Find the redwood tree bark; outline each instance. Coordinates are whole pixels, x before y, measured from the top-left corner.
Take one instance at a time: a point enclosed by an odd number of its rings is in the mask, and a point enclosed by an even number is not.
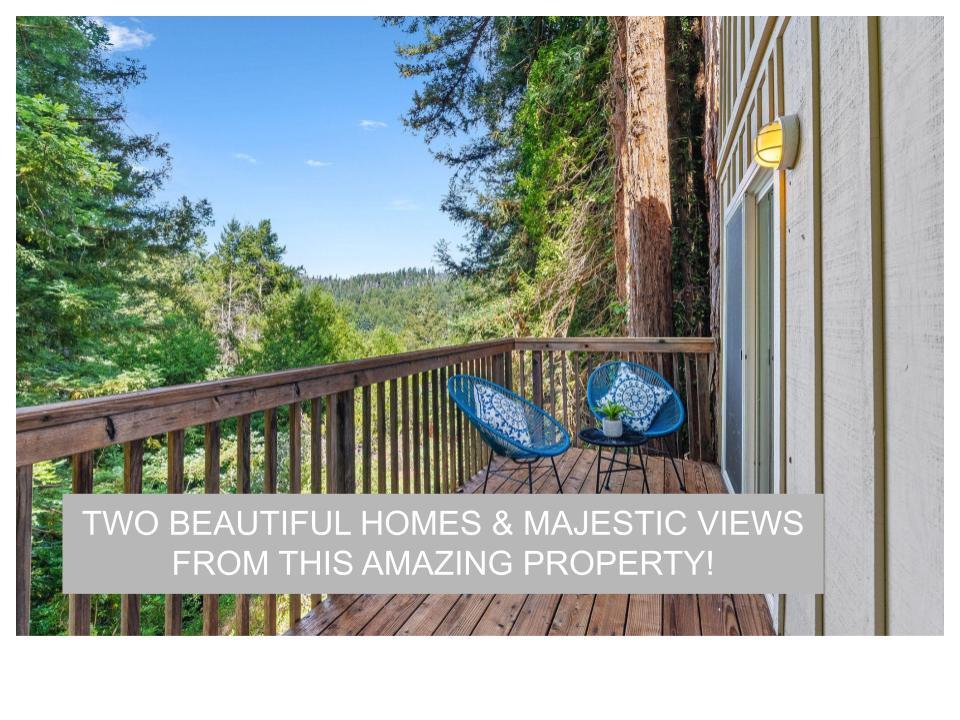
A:
[[[720,16],[704,16],[703,21],[704,68],[704,91],[705,109],[703,142],[704,174],[708,204],[710,334],[721,341],[720,270],[721,205],[717,180],[717,159],[719,147],[719,131],[720,47]],[[714,421],[711,426],[718,432],[720,425],[720,361],[714,363],[710,384],[710,396]],[[711,439],[713,457],[717,456],[717,436]]]
[[[627,312],[625,331],[632,336],[669,336],[673,335],[671,253],[671,206],[664,18],[660,16],[611,17],[615,41],[612,62],[612,114],[611,127],[616,155],[616,179],[614,244],[618,273],[618,290]]]

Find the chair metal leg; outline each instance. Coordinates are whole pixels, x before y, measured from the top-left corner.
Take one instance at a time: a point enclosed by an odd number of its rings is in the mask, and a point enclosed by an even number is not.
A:
[[[643,478],[643,489],[646,493],[650,494],[650,489],[648,483],[647,476],[642,448],[638,448],[638,455],[640,459],[640,464],[642,472]]]
[[[494,454],[492,450],[491,450],[488,461],[482,492],[485,494],[486,489],[493,457]]]
[[[553,457],[551,457],[550,460],[557,480],[558,486],[558,490],[559,494],[563,494],[562,485]]]
[[[680,488],[683,493],[687,492],[682,476],[678,470],[676,465],[674,459],[673,455],[671,455],[671,463],[675,472],[677,475]],[[678,437],[675,433],[674,438],[674,443],[677,457],[679,457],[679,442]]]
[[[595,493],[598,494],[600,493],[600,473],[601,475],[600,467],[602,460],[602,448],[598,447],[597,450],[597,469],[596,486]]]
[[[533,492],[532,479],[532,462],[527,462],[528,470],[528,486],[530,494],[534,493]]]

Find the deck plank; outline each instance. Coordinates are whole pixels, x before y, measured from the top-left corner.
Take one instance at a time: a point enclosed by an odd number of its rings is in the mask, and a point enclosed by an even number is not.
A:
[[[765,599],[762,595],[756,594],[745,595],[739,594],[733,596],[740,628],[742,635],[773,635],[772,619]]]
[[[324,635],[335,635],[350,636],[359,634],[362,630],[392,598],[392,594],[364,594],[351,605],[350,612],[341,614],[320,633]]]
[[[526,598],[524,594],[498,594],[492,600],[474,630],[472,634],[477,635],[505,635],[509,634]]]
[[[648,636],[650,635],[657,636],[662,634],[662,606],[663,596],[658,594],[630,594],[624,634],[633,636],[640,635]]]
[[[604,636],[623,635],[625,630],[629,595],[619,594],[597,594],[586,634],[593,636]]]
[[[510,633],[512,635],[539,636],[546,635],[550,628],[561,598],[560,594],[534,594],[528,595]]]
[[[720,635],[739,635],[740,631],[733,599],[730,595],[706,594],[700,594],[698,598],[702,634],[715,636]]]
[[[395,634],[403,636],[420,636],[433,634],[451,608],[461,595],[455,594],[431,594],[423,601]]]
[[[567,594],[562,596],[547,635],[585,635],[596,596],[592,594]]]
[[[686,594],[664,594],[663,599],[663,620],[662,631],[663,635],[702,635],[699,614],[699,608],[696,595]]]
[[[449,636],[467,636],[471,635],[494,597],[494,594],[462,594],[434,632],[434,634]]]
[[[318,635],[341,615],[348,610],[351,606],[360,596],[353,594],[337,594],[331,595],[318,604],[291,629],[285,634],[296,635]]]
[[[359,634],[366,636],[375,636],[394,635],[400,629],[413,613],[429,595],[423,594],[398,594],[393,596],[389,602],[363,628]]]

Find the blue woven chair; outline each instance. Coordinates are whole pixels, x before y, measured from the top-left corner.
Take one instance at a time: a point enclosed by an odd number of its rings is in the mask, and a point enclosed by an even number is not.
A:
[[[660,374],[642,364],[623,361],[609,361],[598,366],[590,375],[587,386],[587,400],[589,408],[599,422],[602,418],[600,406],[623,365],[645,381],[669,392],[670,396],[658,412],[649,428],[642,434],[648,439],[673,437],[676,453],[668,453],[682,491],[687,492],[682,477],[675,463],[674,455],[679,455],[679,441],[677,435],[685,420],[685,412],[683,404],[677,392]],[[641,464],[643,460],[641,452]]]
[[[533,493],[532,474],[532,465],[544,458],[550,458],[557,481],[560,494],[563,490],[554,459],[570,448],[570,436],[557,420],[537,406],[503,387],[485,379],[469,375],[455,375],[447,381],[448,393],[491,450],[487,465],[483,488],[485,492],[494,454],[505,457],[518,463],[527,463],[528,488]],[[502,431],[480,417],[478,413],[476,391],[479,386],[495,393],[512,406],[521,408],[530,442],[522,443]]]

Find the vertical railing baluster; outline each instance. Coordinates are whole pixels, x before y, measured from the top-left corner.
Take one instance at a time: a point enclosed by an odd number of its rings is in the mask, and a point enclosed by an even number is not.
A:
[[[184,429],[179,429],[167,433],[167,494],[179,494],[184,492]],[[166,594],[165,599],[165,635],[180,635],[182,630],[182,594]]]
[[[582,445],[579,436],[583,414],[583,405],[581,399],[580,352],[573,352],[574,399],[574,438],[573,442],[578,446]]]
[[[141,494],[143,489],[143,440],[134,440],[123,444],[123,493],[128,494]],[[122,594],[121,599],[121,608],[120,631],[122,635],[136,636],[140,634],[140,596],[136,594]]]
[[[411,433],[413,464],[413,493],[423,493],[423,489],[421,469],[421,446],[422,438],[420,430],[421,415],[420,410],[420,374],[414,374],[410,376],[411,388]]]
[[[301,465],[302,461],[302,443],[301,432],[302,426],[300,401],[288,405],[289,455],[289,477],[288,490],[291,495],[298,495],[302,493]],[[292,593],[289,598],[288,626],[292,630],[301,617],[301,593]]]
[[[372,415],[371,386],[366,384],[361,390],[361,441],[362,445],[361,454],[362,469],[361,492],[370,495],[372,487]]]
[[[533,403],[542,408],[543,407],[542,364],[542,352],[539,350],[533,350],[531,361]]]
[[[556,375],[555,362],[555,351],[549,351],[548,356],[548,367],[550,386],[550,410],[551,414],[556,415],[557,411]]]
[[[518,351],[519,357],[519,395],[525,398],[526,396],[526,359],[525,361],[526,352],[525,350]]]
[[[378,383],[377,388],[377,492],[382,495],[386,493],[387,487],[387,457],[386,408],[386,387],[385,383]]]
[[[446,410],[448,432],[446,437],[448,444],[449,469],[450,485],[449,483],[450,492],[456,492],[460,484],[460,476],[457,467],[456,408],[455,404],[450,397],[446,382],[443,388],[443,394]],[[456,374],[456,366],[448,366],[448,378]]]
[[[236,494],[250,494],[250,416],[245,414],[237,417],[237,435],[236,439],[237,451],[237,465]],[[236,594],[236,631],[238,635],[244,636],[249,635],[250,610],[249,603],[250,598],[248,594]]]
[[[30,612],[32,549],[32,490],[33,465],[17,466],[16,474],[16,634],[25,636],[30,634]]]
[[[439,428],[439,375],[437,369],[433,369],[430,373],[431,395],[431,424],[430,433],[433,444],[432,451],[433,465],[432,469],[433,493],[439,493],[442,491],[441,468],[440,464],[441,460]]]
[[[400,383],[401,391],[401,430],[400,434],[402,471],[402,492],[408,495],[411,491],[410,441],[410,402],[409,383],[411,379],[407,376],[403,376]]]
[[[390,409],[389,419],[390,425],[389,429],[390,447],[390,492],[398,495],[400,486],[399,456],[398,437],[398,423],[399,419],[398,404],[398,384],[396,378],[390,380],[390,401],[389,405]]]
[[[84,594],[70,594],[68,601],[68,631],[70,635],[89,635],[91,631],[91,596]],[[89,494],[93,492],[93,452],[82,452],[72,456],[72,493],[77,494]]]
[[[568,390],[567,367],[567,351],[560,351],[561,367],[561,381],[562,403],[563,421],[564,427],[568,429],[571,427],[568,412]]]
[[[204,493],[209,494],[219,494],[220,490],[220,422],[210,422],[205,425],[204,438]],[[219,635],[219,594],[204,594],[202,600],[202,631],[204,635],[211,636]]]
[[[430,385],[429,372],[426,372],[421,375],[421,383],[422,437],[423,441],[422,448],[423,492],[427,493],[432,491],[431,479],[430,444]]]
[[[323,409],[321,398],[312,398],[310,406],[310,479],[311,483],[310,488],[312,494],[322,494],[323,490],[322,471],[323,464],[322,459],[323,437],[322,433]],[[322,600],[322,593],[312,593],[310,597],[311,608],[316,607]]]
[[[278,451],[277,408],[269,408],[264,411],[264,467],[263,494],[273,494],[277,493],[278,477]],[[273,593],[265,593],[263,597],[264,625],[264,635],[271,636],[276,635],[277,617],[277,595]]]
[[[446,368],[442,367],[438,371],[438,393],[439,403],[434,407],[439,409],[439,417],[435,418],[436,430],[439,439],[441,492],[450,493],[450,478],[448,460],[448,450],[447,431],[448,433],[446,398]]]
[[[455,424],[457,463],[457,486],[460,487],[465,483],[466,479],[464,475],[465,465],[465,445],[463,435],[463,414],[451,403],[454,414]],[[460,375],[463,371],[462,364],[459,362],[456,366],[456,374]]]

